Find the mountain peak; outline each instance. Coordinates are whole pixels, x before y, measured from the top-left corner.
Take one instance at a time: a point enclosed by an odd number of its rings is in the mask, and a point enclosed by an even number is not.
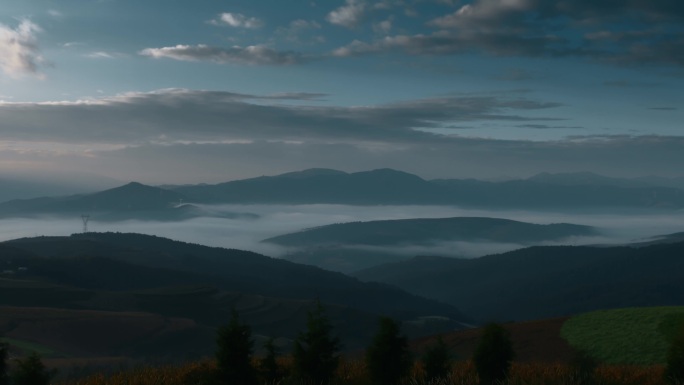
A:
[[[311,168],[309,169],[281,174],[276,176],[277,178],[281,178],[300,179],[312,177],[332,175],[335,176],[348,175],[345,172],[333,169],[321,168]]]
[[[358,176],[366,176],[386,178],[403,178],[424,181],[423,179],[416,175],[410,173],[389,168],[383,168],[379,169],[374,169],[374,170],[358,172],[351,175]]]

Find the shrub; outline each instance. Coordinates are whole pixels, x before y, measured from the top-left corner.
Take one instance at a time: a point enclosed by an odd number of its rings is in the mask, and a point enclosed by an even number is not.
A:
[[[223,383],[247,385],[253,385],[257,383],[256,371],[251,364],[252,356],[253,342],[251,338],[251,330],[249,326],[240,322],[237,311],[233,310],[231,318],[228,324],[219,328],[217,335],[217,349],[216,354],[218,379]]]
[[[304,380],[317,385],[328,383],[333,376],[339,363],[340,340],[332,335],[332,326],[329,320],[325,314],[324,309],[320,301],[316,301],[316,305],[314,309],[308,313],[306,331],[300,334],[294,343],[293,358],[294,372]]]
[[[409,370],[411,366],[411,358],[408,349],[408,342],[406,337],[400,334],[400,329],[398,324],[392,319],[388,317],[381,317],[379,321],[379,328],[371,344],[366,351],[366,361],[369,375],[374,383],[382,385],[396,385],[400,380]]]
[[[590,354],[586,351],[582,350],[576,350],[572,359],[569,364],[570,373],[575,383],[579,385],[590,385],[595,382],[596,372],[596,368],[599,366],[597,360]]]
[[[480,384],[493,384],[503,382],[508,376],[509,371],[514,354],[508,330],[497,324],[492,323],[485,327],[479,343],[474,353],[473,360],[476,369],[480,379]]]
[[[427,381],[433,381],[443,379],[447,377],[451,368],[451,357],[449,348],[440,336],[435,344],[427,349],[424,354],[422,359],[425,375]]]

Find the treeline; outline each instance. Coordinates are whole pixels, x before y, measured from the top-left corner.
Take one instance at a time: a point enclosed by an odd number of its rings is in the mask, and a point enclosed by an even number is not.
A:
[[[263,346],[266,355],[254,357],[254,342],[250,326],[242,321],[237,311],[233,310],[230,321],[218,329],[216,337],[216,348],[214,360],[177,367],[138,369],[129,373],[121,373],[110,376],[98,375],[69,382],[68,385],[140,384],[237,385],[324,385],[328,384],[370,385],[425,384],[437,385],[466,384],[494,385],[515,384],[684,384],[684,326],[670,344],[665,367],[631,368],[600,367],[597,361],[587,353],[579,351],[568,365],[512,365],[515,356],[508,329],[498,324],[490,324],[484,327],[479,343],[469,361],[455,362],[449,348],[440,337],[416,360],[409,349],[408,339],[402,333],[398,322],[388,317],[380,317],[375,335],[361,360],[345,360],[341,354],[342,346],[321,303],[317,301],[314,309],[308,312],[306,327],[298,336],[289,355],[282,355],[271,337]],[[44,366],[38,354],[33,353],[22,359],[17,359],[12,370],[8,369],[8,345],[3,343],[0,347],[0,385],[49,385],[55,373]]]

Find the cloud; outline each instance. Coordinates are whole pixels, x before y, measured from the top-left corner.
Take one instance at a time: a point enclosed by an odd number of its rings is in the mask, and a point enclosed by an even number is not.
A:
[[[675,2],[665,0],[617,2],[608,0],[591,1],[587,0],[570,1],[560,0],[475,0],[459,7],[454,12],[434,18],[426,23],[434,31],[428,32],[396,35],[370,41],[355,41],[339,48],[332,53],[337,56],[354,56],[396,51],[411,55],[456,55],[470,53],[483,53],[496,56],[559,57],[580,57],[619,66],[649,65],[684,66],[684,6]]]
[[[364,55],[376,53],[397,51],[413,55],[448,55],[463,54],[476,51],[482,51],[499,56],[543,56],[549,45],[554,43],[559,39],[553,36],[535,37],[521,37],[509,34],[472,36],[467,34],[459,34],[453,35],[441,32],[428,35],[401,35],[389,36],[371,43],[367,43],[357,40],[332,52],[333,56],[343,57]]]
[[[152,48],[147,48],[139,52],[140,55],[156,58],[168,58],[181,61],[209,61],[221,64],[271,65],[277,66],[299,64],[307,61],[304,55],[300,53],[292,51],[277,51],[266,46],[262,45],[255,45],[243,47],[239,46],[235,46],[227,48],[221,47],[215,47],[201,44],[199,45],[177,45],[172,47]]]
[[[362,0],[346,0],[346,4],[332,11],[327,15],[326,20],[332,24],[343,26],[349,28],[353,28],[359,25],[366,13],[367,9],[366,3]]]
[[[153,142],[255,140],[336,140],[356,142],[399,142],[420,140],[435,141],[435,135],[420,131],[415,128],[437,128],[449,123],[491,120],[500,121],[535,121],[540,118],[527,118],[523,115],[528,111],[548,110],[560,105],[556,103],[540,102],[510,95],[497,96],[457,95],[415,100],[374,106],[352,107],[286,105],[286,101],[318,100],[326,95],[314,93],[289,93],[260,96],[224,92],[172,89],[146,93],[130,93],[108,98],[92,99],[73,102],[23,103],[0,103],[0,109],[3,119],[0,123],[4,138],[20,140],[121,144]]]
[[[373,29],[376,33],[389,34],[393,27],[393,21],[395,20],[391,16],[385,20],[373,24]]]
[[[124,56],[123,54],[114,52],[99,51],[95,51],[85,55],[85,57],[93,59],[115,59]]]
[[[282,36],[289,41],[301,43],[302,41],[301,35],[322,29],[322,26],[318,22],[301,19],[292,20],[286,27],[281,27],[276,30],[276,35]],[[321,36],[317,36],[309,40],[313,42],[320,42],[321,39],[325,39]]]
[[[684,138],[668,136],[577,136],[557,141],[502,140],[475,137],[479,132],[470,129],[467,137],[453,135],[464,131],[448,127],[490,124],[520,126],[529,129],[559,129],[548,122],[558,121],[557,103],[533,100],[518,93],[486,94],[458,94],[368,106],[336,106],[319,102],[327,95],[304,92],[257,95],[212,91],[169,89],[145,93],[137,92],[81,101],[29,103],[0,102],[0,130],[3,140],[0,144],[0,165],[18,170],[24,168],[44,168],[97,173],[121,180],[135,180],[162,183],[218,182],[236,178],[290,171],[315,166],[353,171],[385,167],[401,169],[427,177],[469,176],[482,178],[550,172],[592,171],[615,176],[680,175],[684,157]]]
[[[0,69],[4,74],[13,78],[17,78],[27,74],[32,75],[39,75],[39,66],[45,62],[38,48],[36,34],[42,31],[39,26],[28,20],[22,20],[15,30],[0,23]]]
[[[217,18],[209,21],[209,23],[214,25],[221,26],[228,26],[236,28],[240,28],[255,29],[261,28],[264,24],[262,20],[254,17],[248,17],[242,14],[238,13],[221,13]]]
[[[97,151],[85,163],[78,153],[72,157],[48,158],[51,162],[71,170],[94,171],[122,180],[144,180],[156,183],[182,183],[221,182],[232,179],[274,174],[313,167],[320,167],[356,171],[387,167],[411,172],[427,178],[471,177],[480,179],[506,176],[527,176],[543,172],[574,172],[590,170],[603,175],[633,177],[646,175],[681,176],[681,165],[684,160],[684,138],[646,136],[642,137],[616,137],[538,142],[522,140],[500,140],[481,138],[449,137],[431,141],[422,140],[395,142],[298,141],[258,140],[242,143],[143,144],[110,151]]]

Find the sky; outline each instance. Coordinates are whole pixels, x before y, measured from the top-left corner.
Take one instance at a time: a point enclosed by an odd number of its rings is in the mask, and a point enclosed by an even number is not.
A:
[[[426,178],[474,178],[527,177],[537,173],[590,171],[611,176],[684,176],[684,2],[672,0],[342,0],[315,1],[175,0],[3,0],[0,6],[0,174],[89,176],[147,183],[211,183],[318,167],[355,171],[388,167],[411,172]]]

